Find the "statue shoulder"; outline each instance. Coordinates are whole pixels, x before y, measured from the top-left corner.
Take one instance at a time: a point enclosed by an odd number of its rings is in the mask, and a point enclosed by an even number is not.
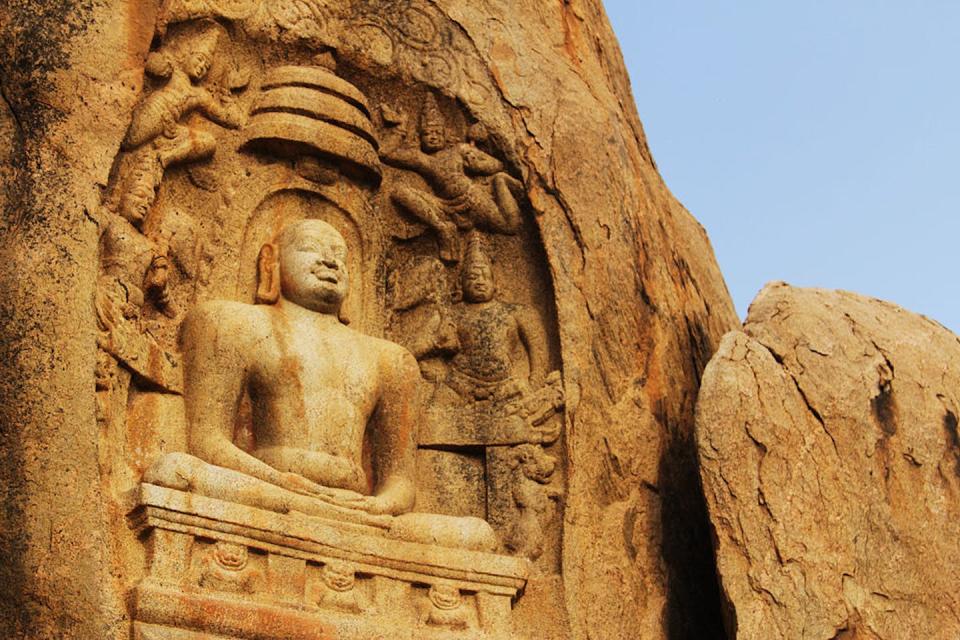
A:
[[[196,333],[234,336],[238,340],[251,336],[257,336],[269,331],[269,307],[225,300],[215,300],[201,303],[192,309],[184,319],[183,326],[186,333]]]
[[[392,341],[357,333],[367,342],[368,347],[376,352],[382,370],[391,375],[406,376],[414,372],[419,376],[419,367],[413,354],[406,348]]]

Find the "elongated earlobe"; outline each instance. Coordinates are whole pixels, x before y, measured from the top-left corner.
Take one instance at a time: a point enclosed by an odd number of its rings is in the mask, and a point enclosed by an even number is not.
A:
[[[279,300],[280,287],[279,268],[277,260],[277,249],[275,245],[269,243],[262,246],[258,258],[258,281],[255,302],[259,304],[274,304]]]

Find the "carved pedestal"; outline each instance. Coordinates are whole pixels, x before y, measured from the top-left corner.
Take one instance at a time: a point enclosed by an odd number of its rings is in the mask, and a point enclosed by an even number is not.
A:
[[[526,584],[529,562],[523,559],[389,539],[373,527],[327,521],[295,514],[280,514],[143,483],[140,488],[139,505],[131,514],[132,523],[151,549],[148,574],[133,593],[136,640],[277,640],[464,639],[505,640],[519,637],[511,631],[511,606]]]

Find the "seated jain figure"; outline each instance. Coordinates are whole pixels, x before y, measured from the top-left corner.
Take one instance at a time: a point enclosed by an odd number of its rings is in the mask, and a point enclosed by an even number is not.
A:
[[[413,356],[399,345],[359,333],[342,324],[338,315],[348,289],[345,240],[331,225],[318,220],[304,220],[287,225],[280,234],[278,256],[269,244],[261,251],[259,300],[275,298],[275,303],[254,305],[224,301],[201,304],[185,320],[183,330],[186,406],[190,454],[166,454],[145,474],[144,481],[282,513],[296,511],[303,514],[379,527],[392,536],[419,542],[489,550],[498,543],[485,520],[408,513],[414,506],[415,429],[417,425],[419,369]],[[255,447],[248,453],[234,444],[233,435],[244,393],[251,401]],[[366,436],[372,444],[373,479],[364,470],[363,453]]]

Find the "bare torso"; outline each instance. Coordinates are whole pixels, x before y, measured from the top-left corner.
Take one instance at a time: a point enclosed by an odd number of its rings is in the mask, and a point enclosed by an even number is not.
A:
[[[475,378],[490,382],[505,380],[512,375],[513,363],[520,345],[520,337],[518,328],[511,306],[497,301],[491,301],[486,303],[458,305],[456,313],[460,349],[453,359],[451,364],[457,369]]]
[[[244,386],[251,399],[255,447],[251,454],[281,472],[296,473],[324,486],[369,493],[372,487],[362,464],[365,432],[380,399],[384,364],[399,347],[359,333],[340,324],[335,317],[308,313],[288,313],[281,307],[236,305],[234,312],[242,316],[243,335],[232,335],[229,339],[238,340],[245,373]]]

